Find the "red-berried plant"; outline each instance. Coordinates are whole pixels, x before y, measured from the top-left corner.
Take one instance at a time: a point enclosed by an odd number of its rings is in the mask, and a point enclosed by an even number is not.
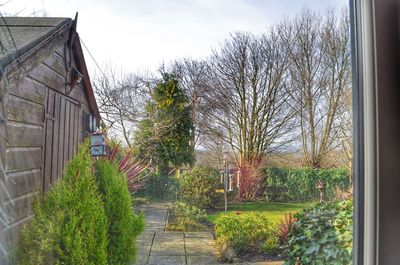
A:
[[[279,238],[282,243],[286,245],[288,244],[288,237],[289,233],[293,230],[294,224],[296,221],[296,219],[293,212],[288,212],[290,213],[285,213],[284,217],[282,220],[282,222],[278,227]]]
[[[128,184],[128,188],[130,192],[134,192],[138,190],[143,187],[144,183],[140,177],[142,172],[150,165],[145,163],[141,160],[137,160],[134,156],[131,151],[126,152],[128,153],[123,154],[121,159],[118,162],[118,167],[120,172],[124,172],[126,175]],[[116,160],[120,151],[120,146],[117,144],[112,148],[108,157],[109,160],[114,161]]]

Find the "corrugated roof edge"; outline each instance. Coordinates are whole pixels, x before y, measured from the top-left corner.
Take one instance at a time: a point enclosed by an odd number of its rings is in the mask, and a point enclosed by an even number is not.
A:
[[[13,62],[17,60],[22,55],[28,52],[34,47],[50,36],[64,26],[72,22],[72,18],[66,18],[59,23],[60,24],[54,25],[54,29],[53,29],[46,34],[37,39],[36,40],[29,43],[23,47],[19,49],[13,53],[7,56],[0,60],[0,80],[2,79],[5,72],[6,67]]]

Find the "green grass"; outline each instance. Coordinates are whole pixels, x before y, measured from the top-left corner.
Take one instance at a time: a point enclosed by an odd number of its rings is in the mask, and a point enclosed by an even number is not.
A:
[[[280,223],[285,213],[292,211],[296,212],[300,211],[305,208],[311,207],[315,203],[291,203],[269,202],[244,202],[242,203],[228,204],[228,212],[240,211],[244,214],[254,212],[265,214],[272,222]],[[217,208],[217,212],[212,213],[207,216],[207,220],[215,224],[217,217],[224,214],[224,208]]]

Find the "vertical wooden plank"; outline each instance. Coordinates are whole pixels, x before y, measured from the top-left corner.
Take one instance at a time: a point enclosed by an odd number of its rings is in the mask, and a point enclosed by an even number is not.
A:
[[[63,173],[64,161],[64,151],[65,131],[65,99],[64,97],[60,95],[60,117],[59,124],[60,122],[59,131],[58,160],[57,164],[58,166],[58,176],[62,177]]]
[[[44,190],[48,191],[51,183],[52,175],[52,167],[53,145],[53,138],[54,116],[54,105],[55,95],[54,91],[50,90],[48,92],[46,111],[45,109],[45,132],[46,136],[45,145],[43,151],[45,152],[44,163]]]
[[[64,155],[63,168],[64,168],[69,158],[69,142],[70,136],[69,138],[70,126],[70,107],[71,103],[67,100],[65,100],[65,112],[64,131]]]
[[[78,126],[79,129],[78,130],[78,143],[79,141],[78,145],[83,142],[83,114],[82,107],[79,108]]]
[[[74,118],[75,114],[74,113],[74,109],[75,105],[71,103],[69,103],[70,105],[69,126],[69,143],[68,147],[69,151],[68,160],[71,160],[73,156],[74,146],[74,137],[73,139],[74,133],[74,128],[75,130],[74,122]]]
[[[42,161],[41,172],[42,180],[41,187],[43,192],[44,192],[47,186],[46,182],[45,167],[45,155],[46,157],[45,149],[47,136],[46,138],[46,131],[47,133],[45,118],[43,121],[43,132],[41,150],[42,148],[42,158],[41,156]],[[44,107],[45,108],[47,105],[49,89],[46,86],[46,89]],[[44,109],[44,113],[46,110]]]
[[[51,185],[52,184],[53,184],[59,176],[58,167],[59,144],[59,135],[60,117],[60,113],[61,101],[60,94],[56,93],[55,92],[54,105],[54,117],[53,138],[53,154],[51,158],[52,160]]]
[[[75,106],[75,110],[74,127],[74,152],[75,154],[78,150],[79,144],[78,140],[79,134],[79,107],[77,106]]]

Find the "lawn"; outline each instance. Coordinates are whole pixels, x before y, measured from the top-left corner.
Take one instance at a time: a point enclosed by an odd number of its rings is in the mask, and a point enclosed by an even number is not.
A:
[[[279,223],[282,219],[285,213],[292,211],[296,212],[300,211],[305,208],[311,207],[315,203],[291,203],[269,202],[246,202],[240,203],[228,204],[228,212],[237,211],[241,211],[243,214],[252,212],[256,212],[264,214],[272,221]],[[214,223],[217,217],[225,213],[223,208],[217,208],[216,210],[209,214],[207,218],[210,222]]]

